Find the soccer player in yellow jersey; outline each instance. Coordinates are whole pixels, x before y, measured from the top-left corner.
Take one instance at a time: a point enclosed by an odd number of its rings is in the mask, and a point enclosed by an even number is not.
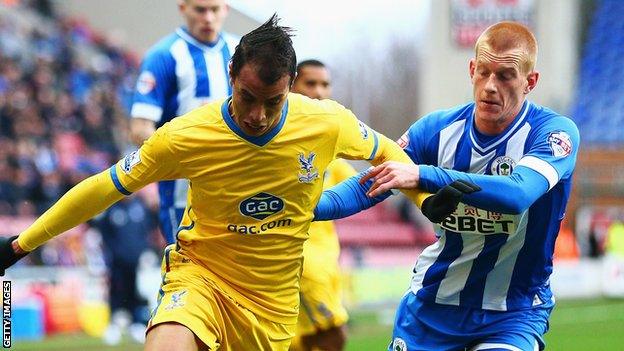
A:
[[[340,248],[336,231],[334,225],[331,221],[312,222],[309,229],[309,239],[304,243],[303,250],[304,263],[300,284],[300,305],[296,336],[291,345],[290,351],[321,349],[327,351],[342,350],[346,340],[345,324],[348,318],[347,312],[342,303],[342,292],[340,272],[338,264]],[[307,60],[299,63],[297,67],[297,76],[293,85],[292,91],[316,99],[326,99],[331,97],[331,85],[330,72],[324,64],[317,60]],[[336,159],[328,165],[323,178],[324,189],[329,188],[356,174],[356,170],[343,159]]]
[[[185,178],[191,181],[187,207],[177,234],[176,243],[165,248],[162,269],[162,281],[158,302],[148,326],[145,350],[287,350],[294,334],[299,307],[299,280],[302,268],[302,253],[314,209],[322,193],[322,176],[330,162],[337,157],[370,160],[374,165],[390,160],[408,163],[412,162],[399,146],[359,121],[349,110],[330,100],[319,101],[288,92],[295,77],[296,58],[288,28],[279,26],[275,16],[242,38],[230,62],[230,77],[233,88],[233,96],[206,105],[164,124],[135,152],[127,156],[108,170],[87,179],[75,186],[19,236],[0,240],[0,274],[22,257],[55,236],[91,218],[125,196],[154,181]]]

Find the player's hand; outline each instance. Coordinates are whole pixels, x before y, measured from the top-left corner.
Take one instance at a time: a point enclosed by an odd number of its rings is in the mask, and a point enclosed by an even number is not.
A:
[[[433,223],[437,223],[441,222],[455,211],[455,210],[465,194],[469,194],[481,190],[481,188],[475,184],[462,180],[457,180],[452,183],[438,190],[435,194],[430,196],[423,201],[421,208],[422,213]]]
[[[418,186],[419,178],[419,170],[418,165],[408,164],[393,161],[389,161],[375,167],[374,167],[366,174],[361,178],[360,183],[363,184],[370,179],[374,177],[374,182],[366,194],[370,197],[375,197],[392,189],[413,189]]]
[[[9,238],[4,237],[0,238],[0,276],[4,276],[5,273],[5,269],[13,265],[20,259],[27,255],[28,252],[16,253],[13,247],[13,241],[18,237],[17,235]]]

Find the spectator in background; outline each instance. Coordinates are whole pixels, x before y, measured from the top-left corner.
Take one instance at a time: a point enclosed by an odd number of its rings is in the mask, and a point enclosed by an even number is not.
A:
[[[101,233],[105,249],[105,257],[109,273],[109,302],[111,313],[111,322],[103,336],[103,340],[110,345],[115,345],[119,343],[127,325],[126,321],[128,313],[132,322],[129,326],[128,331],[132,339],[140,343],[144,343],[146,322],[150,319],[146,301],[139,295],[136,282],[138,261],[142,253],[148,249],[149,236],[154,226],[150,213],[139,196],[134,195],[123,199],[112,206],[101,216],[96,219],[94,223]]]
[[[225,0],[178,0],[178,8],[186,23],[185,27],[178,28],[171,34],[162,39],[150,49],[143,60],[134,95],[134,102],[132,106],[131,138],[138,147],[154,133],[155,129],[177,116],[182,115],[212,100],[229,96],[232,92],[228,76],[228,63],[237,43],[233,37],[221,30],[229,9]],[[159,182],[160,210],[160,219],[161,229],[168,245],[175,242],[174,233],[182,218],[186,204],[188,180],[168,180]]]
[[[570,227],[568,223],[567,217],[565,217],[562,222],[557,239],[555,243],[554,258],[556,260],[578,260],[580,254],[575,234],[573,230]]]
[[[620,218],[616,218],[610,225],[607,231],[605,245],[605,253],[614,257],[624,260],[624,224]]]
[[[303,351],[320,349],[327,351],[338,351],[343,349],[346,341],[346,323],[348,319],[347,312],[342,303],[342,279],[338,262],[340,251],[340,247],[335,227],[332,221],[312,222],[309,229],[309,239],[304,243],[303,250],[304,263],[300,284],[300,305],[296,336],[291,345],[291,350]],[[327,99],[331,97],[331,83],[330,72],[324,64],[317,60],[307,60],[299,63],[297,67],[297,75],[293,85],[292,91],[316,99]],[[323,184],[324,190],[356,174],[352,166],[343,159],[336,159],[329,164],[323,177]]]

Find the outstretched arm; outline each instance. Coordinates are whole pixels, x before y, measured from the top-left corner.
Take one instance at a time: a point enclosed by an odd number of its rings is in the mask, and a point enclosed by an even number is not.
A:
[[[0,251],[2,255],[0,259],[0,275],[4,275],[4,270],[14,264],[28,253],[52,238],[84,222],[101,212],[122,198],[127,191],[119,186],[114,167],[84,180],[71,189],[56,203],[41,216],[28,228],[18,236],[0,240]]]
[[[90,177],[84,180],[71,189],[55,204],[36,220],[32,225],[19,235],[18,242],[19,248],[30,252],[55,236],[60,234],[90,219],[121,199],[125,195],[115,185],[116,172],[114,166],[112,168]]]
[[[466,196],[463,203],[487,210],[513,214],[521,213],[530,207],[535,201],[549,190],[549,184],[546,178],[531,168],[518,166],[510,176],[496,176],[465,173],[436,167],[420,165],[420,183],[421,188],[433,191],[450,182],[460,179],[475,183],[483,189],[482,191]]]
[[[84,180],[70,190],[28,228],[16,238],[0,240],[0,274],[4,274],[4,269],[12,265],[27,253],[35,249],[50,239],[86,221],[101,212],[126,195],[138,190],[149,183],[163,179],[171,179],[182,178],[178,165],[179,156],[175,155],[172,140],[168,132],[168,127],[162,127],[137,151],[130,154],[107,170]]]
[[[315,210],[316,220],[334,219],[344,217],[370,207],[388,197],[390,189],[397,189],[401,191],[422,210],[425,215],[432,221],[439,222],[453,212],[462,196],[464,190],[475,191],[479,188],[470,186],[455,188],[434,195],[437,201],[429,201],[427,206],[423,208],[422,205],[427,197],[431,198],[431,194],[425,193],[421,190],[416,188],[417,183],[387,188],[382,191],[377,191],[369,200],[365,196],[373,184],[366,184],[366,180],[372,177],[365,178],[357,185],[357,178],[342,183],[324,193],[320,200],[319,206]],[[378,165],[390,162],[402,165],[406,167],[415,166],[412,160],[401,147],[383,135],[376,132],[357,120],[353,114],[343,109],[344,115],[336,120],[339,122],[339,135],[335,150],[335,156],[350,158],[361,158],[365,154],[372,165]]]
[[[323,192],[314,212],[315,216],[314,220],[332,220],[349,216],[373,206],[389,197],[393,193],[389,191],[373,197],[366,196],[368,191],[373,182],[372,178],[361,184],[360,179],[369,171],[364,171]],[[482,189],[471,183],[459,180],[443,187],[433,195],[428,193],[421,193],[418,198],[416,204],[430,221],[436,223],[440,222],[455,210],[465,194],[469,194]]]
[[[405,187],[417,185],[423,190],[434,192],[455,181],[460,180],[476,184],[482,190],[464,197],[463,202],[467,204],[487,210],[510,214],[520,213],[527,209],[532,203],[549,190],[549,182],[543,175],[528,167],[518,166],[510,176],[500,176],[472,174],[425,165],[413,166],[389,162],[375,168],[361,179],[361,183],[375,179],[368,196],[374,196],[396,187]]]
[[[362,185],[359,181],[367,171],[365,171],[353,176],[323,192],[319,201],[314,211],[314,221],[331,220],[347,217],[361,211],[369,208],[389,197],[392,193],[389,191],[381,194],[375,197],[370,197],[365,194],[372,183],[372,179]]]

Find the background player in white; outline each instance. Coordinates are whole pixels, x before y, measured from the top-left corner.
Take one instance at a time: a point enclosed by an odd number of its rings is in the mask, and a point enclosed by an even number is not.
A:
[[[348,317],[347,312],[342,303],[342,286],[340,270],[338,262],[340,247],[335,226],[331,221],[320,221],[312,223],[308,231],[310,235],[304,246],[303,254],[304,258],[303,272],[300,283],[301,287],[300,295],[301,305],[298,318],[296,335],[290,347],[291,351],[319,349],[329,351],[342,350],[346,341],[346,324]],[[329,70],[322,62],[313,59],[300,62],[297,66],[297,76],[293,84],[292,91],[316,99],[327,99],[331,97],[331,79]],[[349,163],[342,159],[336,159],[330,163],[323,177],[323,188],[329,188],[357,173]]]
[[[132,106],[131,136],[134,143],[139,147],[159,127],[173,118],[181,115],[212,100],[232,95],[228,77],[228,64],[238,40],[221,30],[229,9],[225,0],[178,0],[178,8],[187,25],[177,28],[173,33],[163,38],[151,48],[143,59]],[[172,180],[159,182],[160,210],[159,217],[162,231],[168,244],[173,243],[175,233],[185,208],[188,180]]]
[[[548,319],[554,305],[554,298],[549,285],[554,245],[569,197],[579,144],[578,128],[570,119],[527,100],[527,96],[536,86],[540,75],[535,69],[537,42],[528,28],[515,22],[502,22],[489,27],[479,38],[475,47],[475,57],[470,61],[469,72],[474,89],[474,102],[426,115],[411,126],[398,142],[417,165],[401,165],[391,162],[376,167],[361,180],[375,178],[368,195],[374,196],[393,188],[420,188],[432,192],[459,180],[474,182],[483,190],[466,196],[455,212],[436,226],[438,241],[424,250],[415,266],[411,287],[398,308],[390,350],[536,350],[544,348],[543,334],[548,330]],[[324,209],[317,209],[317,219],[324,218]],[[461,189],[465,184],[455,183]]]

